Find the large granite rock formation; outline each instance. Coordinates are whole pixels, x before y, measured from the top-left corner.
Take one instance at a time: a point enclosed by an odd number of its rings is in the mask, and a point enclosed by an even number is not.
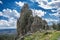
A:
[[[38,31],[38,29],[39,31],[42,26],[42,19],[36,15],[34,18],[34,20],[31,26],[32,27],[31,31],[34,32]]]
[[[34,20],[31,26],[32,28],[32,30],[30,31],[34,32],[38,31],[45,30],[49,29],[47,22],[45,20],[41,20],[43,19],[41,18],[36,15],[34,18]]]
[[[33,18],[32,15],[32,11],[29,9],[28,4],[24,4],[23,8],[22,6],[20,17],[17,21],[17,34],[18,32],[17,37],[25,36],[23,35],[27,34],[27,32],[31,31],[31,25],[33,21],[32,22]],[[21,40],[22,40],[22,39],[21,38]]]
[[[29,9],[28,4],[24,4],[24,6],[22,7],[19,19],[17,21],[17,34],[18,32],[16,39],[17,40],[24,40],[24,36],[22,39],[21,37],[30,32],[35,32],[40,30],[41,29],[46,29],[47,27],[47,22],[45,20],[41,20],[43,19],[37,16],[33,17],[32,13],[33,12]]]

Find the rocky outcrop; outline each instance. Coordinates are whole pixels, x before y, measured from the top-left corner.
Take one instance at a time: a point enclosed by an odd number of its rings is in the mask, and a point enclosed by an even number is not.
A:
[[[18,32],[17,37],[25,36],[23,35],[27,34],[27,32],[31,31],[31,25],[33,21],[31,20],[33,19],[32,16],[32,11],[29,9],[28,4],[24,4],[23,8],[22,6],[20,17],[17,21],[17,34]],[[22,38],[21,40],[23,40]]]
[[[31,26],[32,28],[32,32],[41,31],[41,30],[45,30],[49,29],[47,22],[45,20],[41,20],[43,19],[41,18],[36,15],[34,18],[34,20]]]
[[[32,32],[36,32],[36,31],[40,30],[40,29],[42,26],[42,19],[36,15],[34,18],[34,20],[31,26],[32,28]]]
[[[43,19],[37,16],[33,17],[32,13],[33,12],[29,9],[28,4],[24,4],[24,6],[22,7],[19,19],[17,21],[17,35],[16,40],[19,39],[20,40],[24,40],[24,37],[21,36],[24,36],[29,33],[39,31],[41,29],[46,28],[47,24],[47,22],[42,20]],[[21,39],[21,37],[22,37],[22,38]]]

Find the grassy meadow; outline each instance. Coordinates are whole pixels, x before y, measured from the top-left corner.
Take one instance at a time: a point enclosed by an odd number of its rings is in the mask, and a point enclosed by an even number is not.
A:
[[[33,35],[27,36],[26,35],[25,40],[58,40],[60,36],[60,31],[55,31],[43,32],[39,32],[38,30],[38,32],[31,34]]]

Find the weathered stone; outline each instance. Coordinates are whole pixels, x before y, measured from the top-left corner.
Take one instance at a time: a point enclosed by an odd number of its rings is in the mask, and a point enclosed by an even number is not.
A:
[[[34,20],[31,26],[32,28],[32,32],[34,32],[39,31],[42,26],[42,19],[40,17],[36,16],[35,15]]]
[[[45,20],[41,20],[43,19],[37,16],[33,17],[32,15],[32,11],[29,9],[28,4],[24,4],[24,6],[22,7],[20,16],[18,20],[17,21],[17,35],[16,40],[18,39],[19,40],[24,40],[24,36],[22,39],[21,37],[31,32],[41,31],[39,30],[41,29],[47,29],[47,22]]]
[[[17,21],[17,34],[18,32],[17,36],[18,38],[25,35],[26,33],[27,35],[27,31],[28,32],[32,29],[30,29],[32,21],[31,18],[32,20],[32,11],[29,9],[28,4],[24,4],[23,8],[22,6],[20,17]],[[24,38],[20,39],[23,40],[23,39]]]

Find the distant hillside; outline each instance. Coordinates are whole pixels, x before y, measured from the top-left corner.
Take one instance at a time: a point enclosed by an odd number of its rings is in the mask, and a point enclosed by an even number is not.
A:
[[[0,29],[0,35],[3,34],[17,34],[17,33],[16,29]]]

